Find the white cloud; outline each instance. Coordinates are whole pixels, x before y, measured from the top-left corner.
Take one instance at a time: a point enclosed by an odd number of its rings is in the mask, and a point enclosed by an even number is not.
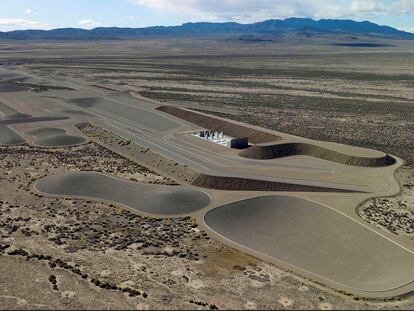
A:
[[[265,0],[133,0],[138,5],[146,7],[162,12],[177,14],[181,16],[185,16],[189,21],[226,21],[253,22],[265,19],[274,18],[282,18],[294,16],[307,16],[308,10],[314,11],[310,0],[271,0],[273,1]]]
[[[137,5],[146,7],[162,13],[173,14],[190,21],[224,21],[253,22],[272,18],[301,17],[324,18],[340,18],[369,19],[374,16],[390,14],[414,14],[414,0],[338,0],[334,1],[326,0],[131,0]]]
[[[403,14],[414,14],[414,1],[412,0],[400,0],[396,1],[392,4],[391,9],[395,12],[397,12]]]
[[[0,28],[5,30],[30,29],[46,29],[49,27],[48,24],[42,23],[42,22],[23,19],[17,18],[8,18],[4,19],[0,18]]]
[[[414,0],[395,0],[391,2],[388,2],[384,0],[355,0],[351,2],[350,11],[350,16],[365,16],[369,17],[375,15],[410,15],[414,14]]]
[[[334,4],[329,4],[325,6],[321,6],[321,8],[318,13],[313,16],[319,18],[335,18],[368,19],[378,15],[382,15],[390,13],[390,7],[385,5],[384,0],[354,0],[352,1],[339,1]]]
[[[412,33],[414,33],[414,27],[401,27],[401,30]]]
[[[318,12],[314,17],[333,17],[356,18],[371,18],[378,15],[410,15],[414,14],[414,0],[396,0],[392,1],[382,0],[340,0],[335,4],[331,4],[327,5]]]
[[[104,25],[100,22],[99,22],[92,20],[88,19],[84,19],[80,21],[77,24],[83,28],[91,29],[94,28],[99,27]]]
[[[370,0],[353,0],[350,6],[350,13],[357,16],[364,15],[373,15],[382,14],[386,12],[387,11],[387,7],[378,1]]]
[[[24,14],[29,15],[36,15],[39,13],[35,11],[29,8],[30,9],[25,10],[24,13]]]
[[[328,18],[341,18],[346,17],[349,13],[348,7],[338,4],[329,4],[319,9],[312,17],[319,19]]]

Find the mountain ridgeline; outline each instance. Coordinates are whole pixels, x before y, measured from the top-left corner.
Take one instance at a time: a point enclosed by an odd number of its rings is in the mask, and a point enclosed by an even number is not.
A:
[[[130,39],[153,38],[183,38],[187,37],[204,38],[221,38],[243,36],[247,37],[256,35],[265,36],[294,35],[322,35],[326,34],[351,35],[364,35],[395,39],[414,39],[414,34],[398,30],[388,26],[381,26],[367,21],[361,22],[350,20],[345,20],[327,19],[315,20],[307,18],[290,18],[282,20],[274,19],[251,24],[242,24],[233,22],[219,23],[210,23],[204,22],[192,23],[188,23],[178,26],[158,26],[142,28],[134,28],[102,27],[89,30],[74,28],[65,28],[50,30],[22,30],[6,32],[0,32],[0,38],[25,40],[42,39],[56,39],[60,40],[71,39]]]

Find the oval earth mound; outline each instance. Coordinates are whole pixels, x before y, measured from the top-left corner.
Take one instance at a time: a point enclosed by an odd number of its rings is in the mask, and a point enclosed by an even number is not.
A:
[[[39,139],[35,140],[35,144],[44,147],[61,147],[72,146],[80,144],[86,142],[86,139],[82,137],[69,135],[58,135],[56,136],[52,136]]]
[[[35,129],[26,133],[30,135],[36,137],[35,144],[44,147],[63,147],[77,145],[85,142],[86,140],[85,138],[78,136],[68,135],[64,129],[56,128],[52,128],[47,127],[43,128]]]
[[[414,254],[354,220],[332,209],[314,202],[299,198],[287,196],[265,196],[237,202],[222,206],[209,211],[204,217],[205,224],[220,235],[233,242],[270,257],[301,269],[301,271],[331,282],[356,294],[383,293],[406,285],[414,279]]]
[[[59,174],[46,177],[36,182],[34,187],[40,192],[52,195],[77,197],[82,198],[90,198],[118,203],[134,209],[140,212],[158,215],[168,215],[170,216],[188,214],[206,207],[210,202],[210,198],[206,193],[193,189],[180,186],[167,186],[144,184],[116,178],[99,173],[89,172],[71,172],[69,173]]]

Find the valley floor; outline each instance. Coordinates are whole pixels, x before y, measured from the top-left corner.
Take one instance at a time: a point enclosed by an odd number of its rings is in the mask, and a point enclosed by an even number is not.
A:
[[[161,220],[137,215],[113,205],[86,200],[45,198],[33,191],[32,184],[37,178],[65,171],[93,170],[145,183],[164,183],[165,178],[93,143],[87,143],[81,146],[53,149],[24,145],[0,147],[0,309],[281,309],[414,309],[414,294],[383,301],[366,300],[336,292],[277,267],[241,253],[211,239],[189,217]],[[221,115],[237,120],[314,139],[328,140],[377,149],[400,156],[406,163],[396,174],[403,191],[395,197],[370,200],[358,208],[359,215],[368,222],[402,238],[410,245],[414,245],[414,136],[414,92],[414,45],[402,42],[388,48],[355,48],[308,45],[303,46],[253,45],[216,42],[150,42],[142,41],[104,42],[95,43],[39,42],[26,43],[24,51],[17,42],[0,43],[0,63],[20,66],[26,71],[47,76],[51,72],[57,75],[82,77],[100,85],[108,81],[122,90],[133,90],[136,96],[143,96]]]

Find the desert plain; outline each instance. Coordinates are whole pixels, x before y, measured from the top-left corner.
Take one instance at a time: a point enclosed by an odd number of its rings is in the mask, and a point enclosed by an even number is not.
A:
[[[0,301],[3,308],[35,309],[168,309],[172,308],[211,309],[413,309],[414,303],[412,293],[414,171],[413,44],[408,41],[399,41],[371,47],[352,47],[310,42],[252,43],[189,39],[180,41],[164,40],[73,42],[2,42],[0,46],[1,79],[0,84],[0,200],[1,241],[0,246]],[[233,153],[218,146],[206,145],[189,134],[201,127],[152,107],[170,106],[234,122],[250,124],[260,139],[273,135],[291,143],[327,148],[347,157],[318,152],[306,155],[306,148],[295,149],[299,154],[266,160],[253,157],[251,153]],[[276,210],[273,202],[282,202],[281,208]],[[335,269],[348,266],[349,272]],[[254,214],[248,202],[257,207]],[[144,107],[136,110],[135,101]]]

